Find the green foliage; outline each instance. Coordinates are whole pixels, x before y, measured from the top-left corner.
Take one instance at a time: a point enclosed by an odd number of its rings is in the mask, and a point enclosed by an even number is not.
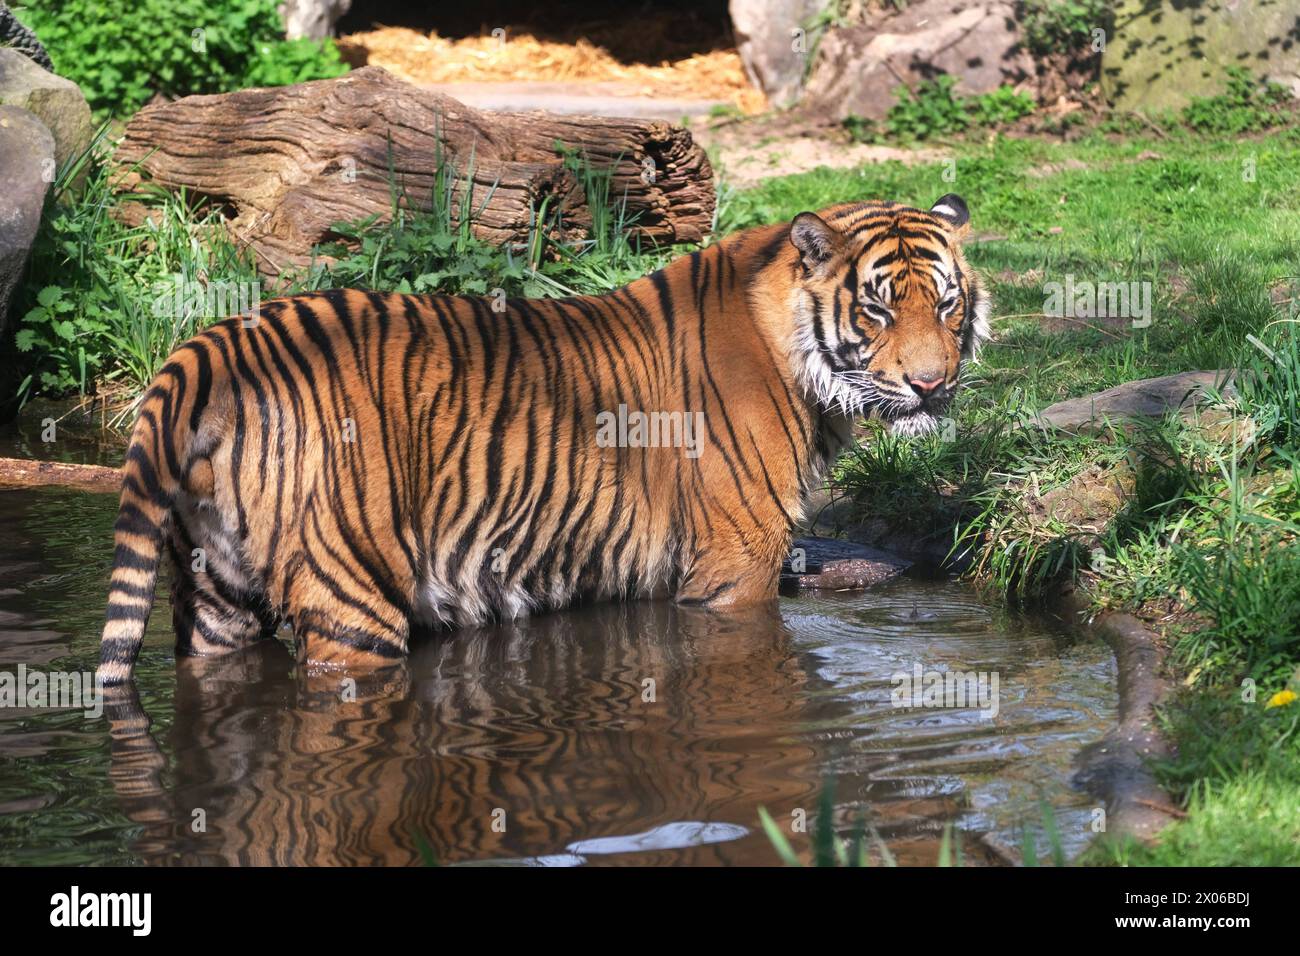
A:
[[[819,868],[861,868],[873,865],[870,851],[873,846],[881,863],[888,868],[897,867],[897,861],[879,831],[868,822],[865,812],[859,814],[847,840],[839,838],[834,822],[836,805],[834,781],[827,780],[822,789],[810,842],[812,866]],[[800,867],[804,864],[784,830],[761,805],[758,809],[760,825],[781,862],[788,866]],[[1068,865],[1060,833],[1051,804],[1041,795],[1038,801],[1041,829],[1046,838],[1053,866],[1061,867]],[[936,865],[941,868],[964,867],[965,859],[960,833],[949,821],[942,830]],[[1039,866],[1035,832],[1027,824],[1021,827],[1023,863],[1027,866]]]
[[[1219,690],[1180,693],[1161,714],[1166,735],[1178,743],[1175,753],[1153,766],[1162,786],[1181,800],[1189,813],[1162,832],[1158,844],[1148,845],[1132,841],[1104,841],[1089,854],[1089,862],[1141,866],[1300,866],[1300,802],[1294,797],[1300,790],[1300,702],[1270,709],[1265,703],[1274,687],[1265,687],[1254,700],[1234,686]]]
[[[965,99],[953,95],[956,78],[949,75],[942,75],[933,80],[921,82],[914,92],[902,86],[895,91],[898,101],[890,110],[886,118],[886,126],[891,133],[899,137],[923,140],[933,136],[962,132],[970,126],[971,118]]]
[[[206,325],[241,311],[229,303],[247,290],[253,302],[266,294],[248,253],[235,247],[218,212],[164,190],[146,188],[134,198],[146,215],[135,227],[108,213],[121,198],[111,194],[108,168],[92,155],[98,144],[58,175],[53,200],[38,234],[28,278],[14,305],[24,316],[16,344],[35,366],[22,385],[20,395],[117,390],[133,397],[151,381],[170,352]],[[288,291],[348,287],[421,294],[426,293],[538,297],[607,292],[662,266],[673,253],[670,248],[643,252],[628,237],[624,203],[611,195],[611,175],[572,156],[569,161],[586,189],[593,220],[587,240],[559,244],[547,238],[556,221],[546,205],[535,211],[530,237],[515,247],[500,247],[475,237],[470,226],[490,198],[491,190],[476,186],[473,198],[465,198],[473,168],[459,171],[446,162],[436,170],[431,195],[419,206],[395,186],[391,222],[371,218],[333,224],[334,240],[318,248],[309,268],[284,278]],[[83,187],[71,188],[81,170],[87,171]],[[184,289],[179,301],[170,290]]]
[[[1300,647],[1300,557],[1294,539],[1287,542],[1272,540],[1256,530],[1206,552],[1188,548],[1180,553],[1185,563],[1181,572],[1197,608],[1213,616],[1215,624],[1198,634],[1196,644],[1215,656],[1215,660],[1238,663],[1246,672],[1277,676],[1295,664]],[[1208,646],[1217,640],[1219,647]]]
[[[989,93],[969,98],[968,109],[973,127],[988,127],[1008,124],[1032,113],[1035,105],[1033,99],[1028,93],[1020,92],[1009,86],[1003,86]]]
[[[583,186],[592,219],[587,240],[560,243],[548,238],[560,223],[547,201],[534,211],[529,238],[514,246],[498,246],[475,237],[470,226],[489,200],[491,191],[476,186],[471,199],[467,191],[472,175],[472,163],[462,174],[446,163],[439,167],[428,202],[418,211],[403,191],[395,192],[391,222],[379,223],[376,216],[358,223],[337,223],[332,227],[339,241],[319,248],[322,258],[299,282],[300,288],[355,287],[412,293],[486,295],[500,290],[509,296],[539,297],[580,294],[598,294],[610,291],[662,266],[673,253],[667,249],[642,252],[629,236],[624,201],[611,196],[612,171],[595,169],[584,159],[575,155],[564,158]],[[459,217],[463,203],[468,215]]]
[[[94,343],[110,326],[94,311],[79,309],[73,296],[60,286],[46,286],[38,291],[36,304],[27,312],[15,337],[15,344],[21,353],[36,350],[44,355],[47,369],[41,372],[40,385],[45,391],[60,392],[75,388],[85,392],[89,376],[99,369],[103,356]],[[91,345],[91,353],[87,353],[87,343]]]
[[[274,0],[34,0],[24,9],[27,21],[49,52],[57,71],[78,83],[96,113],[122,117],[130,115],[158,92],[169,97],[226,91],[250,86],[282,84],[340,75],[348,70],[332,41],[285,40]]]
[[[1259,430],[1261,439],[1274,443],[1286,450],[1300,454],[1300,317],[1280,321],[1261,331],[1259,336],[1251,335],[1250,345],[1242,349],[1240,357],[1234,365],[1239,371],[1237,386],[1242,401]]]
[[[1092,56],[1092,30],[1103,29],[1110,35],[1113,15],[1106,0],[1025,0],[1019,4],[1018,17],[1026,45],[1031,52],[1040,55],[1059,53],[1077,56]]]
[[[856,114],[850,114],[842,120],[842,125],[852,142],[859,143],[873,143],[878,141],[880,134],[875,121]]]
[[[202,301],[182,302],[180,312],[156,307],[160,294],[179,283],[188,288],[207,288],[214,282],[257,284],[256,271],[228,238],[217,215],[192,208],[187,196],[145,189],[136,199],[147,216],[139,225],[129,225],[108,213],[114,204],[107,166],[87,161],[102,141],[98,138],[89,151],[60,173],[53,188],[54,197],[34,244],[28,280],[20,290],[14,307],[24,318],[16,337],[18,348],[32,356],[35,368],[21,386],[19,394],[85,392],[125,382],[134,393],[150,381],[171,351],[203,325],[224,315],[208,314]],[[86,169],[86,182],[75,190],[72,185],[79,170]]]
[[[958,96],[952,91],[957,79],[949,75],[942,75],[933,80],[922,81],[913,92],[902,86],[895,91],[898,101],[888,112],[882,130],[876,122],[854,115],[845,119],[844,126],[853,140],[859,142],[881,142],[885,133],[906,140],[924,140],[935,136],[960,133],[969,129],[994,127],[1011,123],[1033,112],[1034,102],[1031,96],[1008,87],[1002,87],[992,92],[975,96]]]
[[[830,867],[862,868],[870,865],[867,838],[869,832],[885,866],[896,866],[895,859],[875,828],[869,825],[864,815],[859,818],[848,841],[840,840],[834,826],[835,790],[832,780],[824,784],[820,797],[812,835],[812,865],[819,868]],[[789,866],[802,866],[802,862],[783,831],[764,807],[759,807],[758,814],[762,828],[782,862]]]
[[[320,264],[308,285],[320,288],[333,287],[363,288],[421,294],[427,293],[487,295],[492,288],[501,288],[509,295],[540,295],[542,291],[527,284],[524,263],[503,250],[474,238],[465,231],[444,229],[434,216],[402,206],[397,209],[391,222],[379,222],[377,214],[355,223],[339,222],[332,227],[339,240],[320,247],[319,253],[335,261]]]
[[[1174,553],[1179,575],[1195,609],[1212,619],[1208,625],[1185,636],[1176,648],[1180,658],[1192,666],[1209,666],[1215,674],[1245,674],[1261,679],[1279,679],[1290,673],[1300,658],[1300,549],[1297,544],[1300,526],[1273,521],[1241,510],[1239,483],[1228,487],[1230,501],[1209,536],[1192,544],[1180,544]],[[1203,501],[1205,508],[1221,507],[1220,502]]]
[[[1191,103],[1183,109],[1181,116],[1185,123],[1199,132],[1219,135],[1244,133],[1282,125],[1289,116],[1278,108],[1292,100],[1291,93],[1286,87],[1257,77],[1245,68],[1234,66],[1226,68],[1226,91],[1222,94],[1210,97],[1193,97]]]
[[[1047,842],[1052,864],[1056,867],[1066,867],[1068,863],[1063,846],[1059,829],[1052,806],[1046,799],[1040,796],[1038,803],[1043,832]],[[1021,848],[1022,864],[1027,867],[1038,867],[1040,863],[1035,832],[1025,823],[1021,828]]]
[[[306,37],[292,40],[268,41],[257,44],[254,55],[247,64],[237,86],[244,87],[268,87],[281,86],[338,76],[348,72],[348,68],[341,58],[337,47],[332,40],[315,41]]]

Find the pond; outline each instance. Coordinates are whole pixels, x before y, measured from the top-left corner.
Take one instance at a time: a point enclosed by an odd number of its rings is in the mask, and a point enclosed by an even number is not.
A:
[[[934,865],[946,823],[957,830],[967,865],[1018,861],[1024,826],[1042,836],[1047,801],[1070,855],[1087,845],[1095,799],[1070,788],[1074,755],[1115,721],[1114,661],[1105,644],[1078,639],[1051,622],[988,607],[961,583],[901,578],[866,592],[781,598],[779,606],[720,616],[656,602],[589,607],[425,640],[403,666],[347,684],[339,676],[302,673],[284,642],[272,641],[236,658],[173,660],[166,588],[161,585],[132,696],[89,718],[80,710],[0,707],[0,864],[24,864],[448,864],[512,863],[521,865],[774,864],[778,859],[758,820],[761,806],[786,830],[806,816],[810,830],[824,786],[833,785],[836,827],[847,836],[864,815],[899,864]],[[0,491],[0,671],[93,671],[104,604],[115,498],[58,489]],[[973,671],[995,695],[956,706],[895,706],[900,677]],[[791,843],[807,846],[809,835],[790,832]]]

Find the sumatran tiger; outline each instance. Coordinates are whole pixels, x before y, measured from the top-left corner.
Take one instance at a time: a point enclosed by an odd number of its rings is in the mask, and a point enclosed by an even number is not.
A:
[[[444,624],[468,625],[601,598],[671,595],[677,602],[723,608],[772,600],[804,499],[851,436],[855,419],[874,412],[906,436],[930,431],[953,397],[962,364],[988,335],[989,299],[959,250],[970,216],[962,198],[947,194],[927,211],[885,201],[844,204],[738,233],[607,295],[538,300],[329,291],[271,300],[254,316],[222,320],[177,348],[144,396],[126,456],[100,670],[105,685],[128,680],[141,645],[162,553],[170,555],[178,655],[232,652],[290,625],[299,659],[312,664],[370,667],[401,658],[413,632]]]

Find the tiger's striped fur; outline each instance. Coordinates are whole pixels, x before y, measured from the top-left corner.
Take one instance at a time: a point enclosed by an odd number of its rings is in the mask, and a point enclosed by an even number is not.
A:
[[[171,556],[177,653],[212,654],[234,650],[290,624],[300,659],[327,664],[379,664],[405,655],[413,628],[517,616],[587,598],[664,595],[686,604],[743,605],[770,599],[804,498],[851,435],[853,418],[876,410],[904,434],[930,429],[955,390],[960,364],[987,334],[988,301],[958,248],[969,214],[958,196],[946,196],[928,212],[890,203],[844,204],[782,224],[747,230],[607,295],[551,300],[508,299],[499,313],[489,299],[331,291],[269,301],[256,320],[226,319],[179,347],[145,395],[126,459],[100,671],[107,685],[128,679],[141,643],[163,551]],[[702,415],[704,434],[697,458],[671,447],[610,447],[598,440],[599,415],[620,409]]]

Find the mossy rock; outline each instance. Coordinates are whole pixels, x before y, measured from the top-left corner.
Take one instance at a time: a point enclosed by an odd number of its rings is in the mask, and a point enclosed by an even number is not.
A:
[[[1225,91],[1225,68],[1237,65],[1287,86],[1300,95],[1300,23],[1295,0],[1180,0],[1176,3],[1159,0],[1118,0],[1115,6],[1115,33],[1108,40],[1102,59],[1102,87],[1108,101],[1119,109],[1177,109],[1187,105],[1192,98],[1216,95]]]

